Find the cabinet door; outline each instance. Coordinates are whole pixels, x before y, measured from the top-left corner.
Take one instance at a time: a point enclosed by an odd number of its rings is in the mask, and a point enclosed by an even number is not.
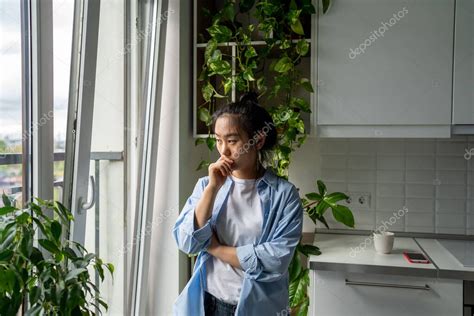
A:
[[[312,316],[322,316],[326,315],[337,316],[362,316],[373,315],[396,316],[402,315],[407,316],[431,315],[429,316],[463,315],[462,281],[457,280],[422,278],[402,276],[326,271],[313,271],[310,284],[311,290],[310,310]],[[368,283],[372,285],[355,285],[351,282]],[[419,289],[425,286],[429,285],[429,290]],[[395,284],[401,287],[386,287]]]
[[[342,131],[348,126],[406,126],[413,131],[413,126],[442,127],[449,131],[451,123],[451,105],[454,15],[454,0],[407,1],[401,0],[335,0],[328,13],[318,17],[317,56],[318,93],[317,98],[317,126],[338,126]]]
[[[456,5],[454,61],[453,108],[453,124],[469,124],[474,125],[474,47],[474,0],[457,0]]]

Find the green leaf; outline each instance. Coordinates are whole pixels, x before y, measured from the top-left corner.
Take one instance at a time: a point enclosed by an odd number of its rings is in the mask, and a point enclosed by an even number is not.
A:
[[[59,251],[59,250],[55,244],[49,240],[45,239],[39,239],[38,241],[41,246],[51,253],[55,254],[60,252]]]
[[[335,219],[339,222],[340,222],[349,227],[354,228],[354,218],[352,213],[348,207],[341,205],[336,205],[336,206],[332,208],[332,212]]]
[[[51,224],[51,231],[54,238],[59,242],[61,236],[62,228],[61,224],[58,221],[54,220],[53,220]]]
[[[295,0],[291,0],[290,3],[290,9],[295,10],[297,9],[297,6]]]
[[[284,73],[292,69],[293,65],[292,61],[289,57],[285,56],[278,60],[274,67],[274,70],[281,73]]]
[[[289,291],[290,293],[290,299],[292,303],[292,307],[301,303],[307,296],[307,290],[309,283],[309,270],[305,268],[305,269],[301,271],[300,275],[295,281],[290,283]]]
[[[9,206],[5,206],[0,208],[0,216],[7,215],[5,214],[11,213],[17,210],[15,207]]]
[[[70,221],[74,219],[71,212],[61,203],[57,201],[55,203],[57,207],[62,214],[66,219],[70,220]]]
[[[298,41],[296,46],[296,50],[299,55],[304,56],[308,53],[309,49],[309,43],[304,39],[302,39]]]
[[[87,269],[85,268],[76,268],[78,269],[74,269],[70,271],[69,271],[65,278],[65,280],[66,282],[72,279],[77,277],[80,274],[87,271]]]
[[[296,251],[289,266],[289,278],[290,282],[291,282],[297,278],[300,274],[302,269],[301,260],[299,255]]]
[[[16,219],[17,223],[21,225],[28,224],[30,220],[30,214],[28,212],[24,212],[17,216]]]
[[[307,244],[303,245],[298,245],[298,250],[308,257],[310,255],[320,255],[321,253],[321,252],[318,247],[313,245]]]
[[[305,298],[302,302],[302,303],[299,308],[297,316],[307,316],[308,314],[309,300],[308,296],[307,298],[306,296]]]
[[[34,217],[32,218],[33,220],[39,228],[45,237],[48,237],[49,236],[48,232],[50,232],[46,230],[44,226],[38,218]]]
[[[311,82],[306,78],[302,78],[300,81],[300,85],[307,91],[312,93],[314,92]]]
[[[304,14],[309,14],[307,15],[315,14],[316,12],[316,10],[311,0],[303,0],[302,3],[302,7],[301,7],[303,15]]]
[[[229,74],[232,70],[232,68],[229,62],[225,60],[219,60],[209,64],[209,68],[212,72],[211,75],[215,73],[216,74],[220,75],[224,75]]]
[[[222,15],[225,20],[228,20],[233,21],[235,16],[235,14],[234,3],[230,2],[228,2],[225,6],[222,11]]]
[[[4,206],[8,206],[6,207],[12,206],[11,203],[11,201],[8,196],[4,193],[2,193],[2,199]]]
[[[323,200],[321,200],[316,207],[317,214],[324,215],[324,213],[331,205],[327,203]]]
[[[16,233],[16,230],[10,230],[4,237],[3,235],[3,240],[1,244],[0,245],[0,250],[2,250],[8,248],[12,242],[15,237]]]
[[[232,36],[232,32],[227,26],[215,24],[208,28],[207,29],[208,33],[219,43],[224,42],[229,42]]]
[[[29,296],[30,302],[36,302],[38,300],[41,293],[41,291],[39,287],[38,286],[34,286],[30,289],[29,290]]]
[[[301,11],[302,10],[290,10],[288,13],[288,17],[290,25],[291,28],[293,32],[300,35],[304,35],[304,32],[303,27],[299,18]]]
[[[209,40],[206,46],[205,53],[205,60],[209,60],[213,54],[215,50],[216,50],[218,45],[217,46],[217,41],[213,39],[212,39],[210,40]]]
[[[293,102],[294,106],[298,107],[299,108],[303,111],[309,113],[311,113],[311,110],[308,102],[305,100],[301,98],[293,98]]]
[[[21,237],[20,248],[21,252],[25,257],[29,257],[31,255],[33,246],[33,237],[30,230],[26,232],[24,232],[22,238]]]
[[[252,70],[249,68],[247,68],[242,74],[244,80],[249,81],[255,81],[255,78],[254,78]]]
[[[69,247],[65,247],[63,251],[64,255],[71,259],[74,259],[78,257],[77,255],[73,249]]]
[[[114,265],[111,263],[107,263],[106,266],[109,271],[111,274],[112,276],[114,272]]]
[[[202,88],[202,93],[203,97],[206,102],[209,102],[213,94],[214,90],[214,89],[211,83],[209,82],[207,82]]]
[[[98,273],[101,280],[103,283],[104,277],[104,272],[102,267],[101,264],[95,264],[95,268]]]
[[[328,203],[334,204],[335,203],[342,200],[347,200],[349,197],[345,194],[341,192],[335,192],[326,196],[325,199]]]
[[[223,60],[222,59],[222,54],[220,50],[219,49],[215,49],[210,57],[207,61],[208,66],[209,65],[214,62]]]
[[[44,260],[43,254],[39,250],[38,248],[34,247],[33,248],[31,254],[29,258],[30,260],[34,265],[38,265],[38,263]]]
[[[247,46],[247,48],[244,54],[245,57],[247,58],[251,58],[257,56],[257,53],[254,47],[250,46]]]
[[[331,0],[322,0],[323,8],[323,15],[324,13],[325,15],[328,10],[331,3]]]
[[[327,190],[326,186],[325,186],[324,182],[320,181],[322,180],[317,180],[317,184],[320,195],[323,196],[326,194]]]
[[[199,145],[200,144],[205,144],[206,142],[205,138],[199,137],[197,138],[196,138],[195,142],[195,146]]]
[[[314,192],[312,192],[305,195],[308,199],[315,201],[320,201],[322,199],[321,195],[318,194]]]
[[[108,306],[105,301],[101,300],[103,299],[98,299],[99,304],[103,306],[104,306],[105,309],[108,310]]]
[[[240,13],[245,13],[251,10],[255,3],[255,0],[241,0],[240,2],[239,0],[239,5]]]
[[[207,146],[211,151],[215,149],[216,139],[212,137],[208,137],[207,139],[206,137],[206,142]]]
[[[9,249],[4,249],[6,250],[0,251],[0,262],[9,262],[10,260],[13,256],[13,251]]]
[[[261,91],[265,90],[265,79],[264,77],[260,77],[256,82],[257,82],[257,88],[260,92]]]
[[[210,164],[210,162],[203,160],[199,163],[199,164],[195,171],[198,171],[202,169],[203,168],[207,168]]]
[[[317,221],[321,222],[325,227],[329,229],[329,226],[326,220],[323,215],[320,214],[316,212],[310,216],[314,223],[315,224],[317,224],[316,220]]]
[[[198,109],[198,116],[200,120],[206,123],[206,125],[210,125],[210,124],[212,121],[212,117],[210,114],[208,109],[203,107]]]
[[[296,23],[292,23],[290,26],[293,32],[300,35],[304,35],[304,30],[300,20],[299,19],[294,22]]]
[[[232,87],[232,79],[233,78],[229,77],[224,81],[224,94],[227,95],[231,91]]]

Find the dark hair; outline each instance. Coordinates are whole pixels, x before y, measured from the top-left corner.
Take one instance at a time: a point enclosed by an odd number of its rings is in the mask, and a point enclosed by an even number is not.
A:
[[[212,127],[215,128],[215,124],[218,118],[224,115],[235,115],[238,123],[241,129],[246,132],[249,139],[253,138],[256,135],[263,133],[266,135],[265,142],[260,151],[262,154],[262,160],[268,160],[268,154],[277,143],[277,132],[272,118],[265,108],[264,108],[258,104],[258,97],[256,93],[251,91],[242,95],[239,101],[225,105],[225,106],[215,111],[212,116]]]

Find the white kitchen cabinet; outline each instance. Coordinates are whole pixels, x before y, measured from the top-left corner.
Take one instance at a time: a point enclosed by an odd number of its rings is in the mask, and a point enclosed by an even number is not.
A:
[[[310,285],[310,310],[309,315],[318,316],[324,316],[328,315],[335,316],[362,316],[373,315],[396,316],[402,315],[407,316],[431,315],[430,316],[462,315],[463,309],[463,294],[462,281],[458,280],[414,277],[363,273],[351,273],[339,271],[326,271],[312,270]],[[350,284],[354,283],[366,283],[371,285],[362,285]],[[387,287],[394,284],[400,287]],[[428,290],[423,288],[429,286]]]
[[[455,0],[408,1],[404,0],[339,0],[332,2],[332,6],[327,14],[318,16],[317,33],[317,102],[316,117],[312,120],[317,127],[317,135],[323,137],[450,137],[451,131],[454,7]]]
[[[454,52],[454,68],[453,91],[453,132],[470,129],[474,134],[474,44],[474,0],[456,0],[456,8]],[[472,125],[470,126],[461,126],[463,125]]]

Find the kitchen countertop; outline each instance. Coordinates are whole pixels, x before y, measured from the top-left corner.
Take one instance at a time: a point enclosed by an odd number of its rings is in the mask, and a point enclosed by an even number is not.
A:
[[[464,266],[463,261],[468,265],[471,263],[470,258],[466,256],[463,252],[470,249],[474,246],[474,241],[446,240],[432,239],[416,238],[416,240],[433,262],[434,262],[438,269],[438,277],[443,278],[447,278],[469,280],[474,280],[474,267],[470,266]]]
[[[435,239],[403,237],[395,237],[393,251],[389,254],[379,254],[374,250],[373,241],[369,236],[336,234],[329,234],[317,233],[314,238],[314,244],[320,248],[322,254],[318,256],[312,255],[308,259],[310,269],[336,271],[414,276],[447,278],[469,280],[474,280],[474,267],[465,267],[447,250]],[[429,264],[419,264],[409,263],[403,256],[403,251],[424,252],[433,262]]]
[[[403,251],[421,252],[421,250],[413,238],[401,237],[395,238],[393,250],[390,254],[379,254],[375,252],[372,239],[368,236],[324,234],[319,233],[315,235],[314,244],[320,248],[322,254],[318,256],[311,255],[309,259],[309,268],[315,270],[327,270],[366,273],[395,274],[393,275],[408,275],[424,277],[437,277],[437,268],[432,264],[413,264],[408,262],[403,256]]]

